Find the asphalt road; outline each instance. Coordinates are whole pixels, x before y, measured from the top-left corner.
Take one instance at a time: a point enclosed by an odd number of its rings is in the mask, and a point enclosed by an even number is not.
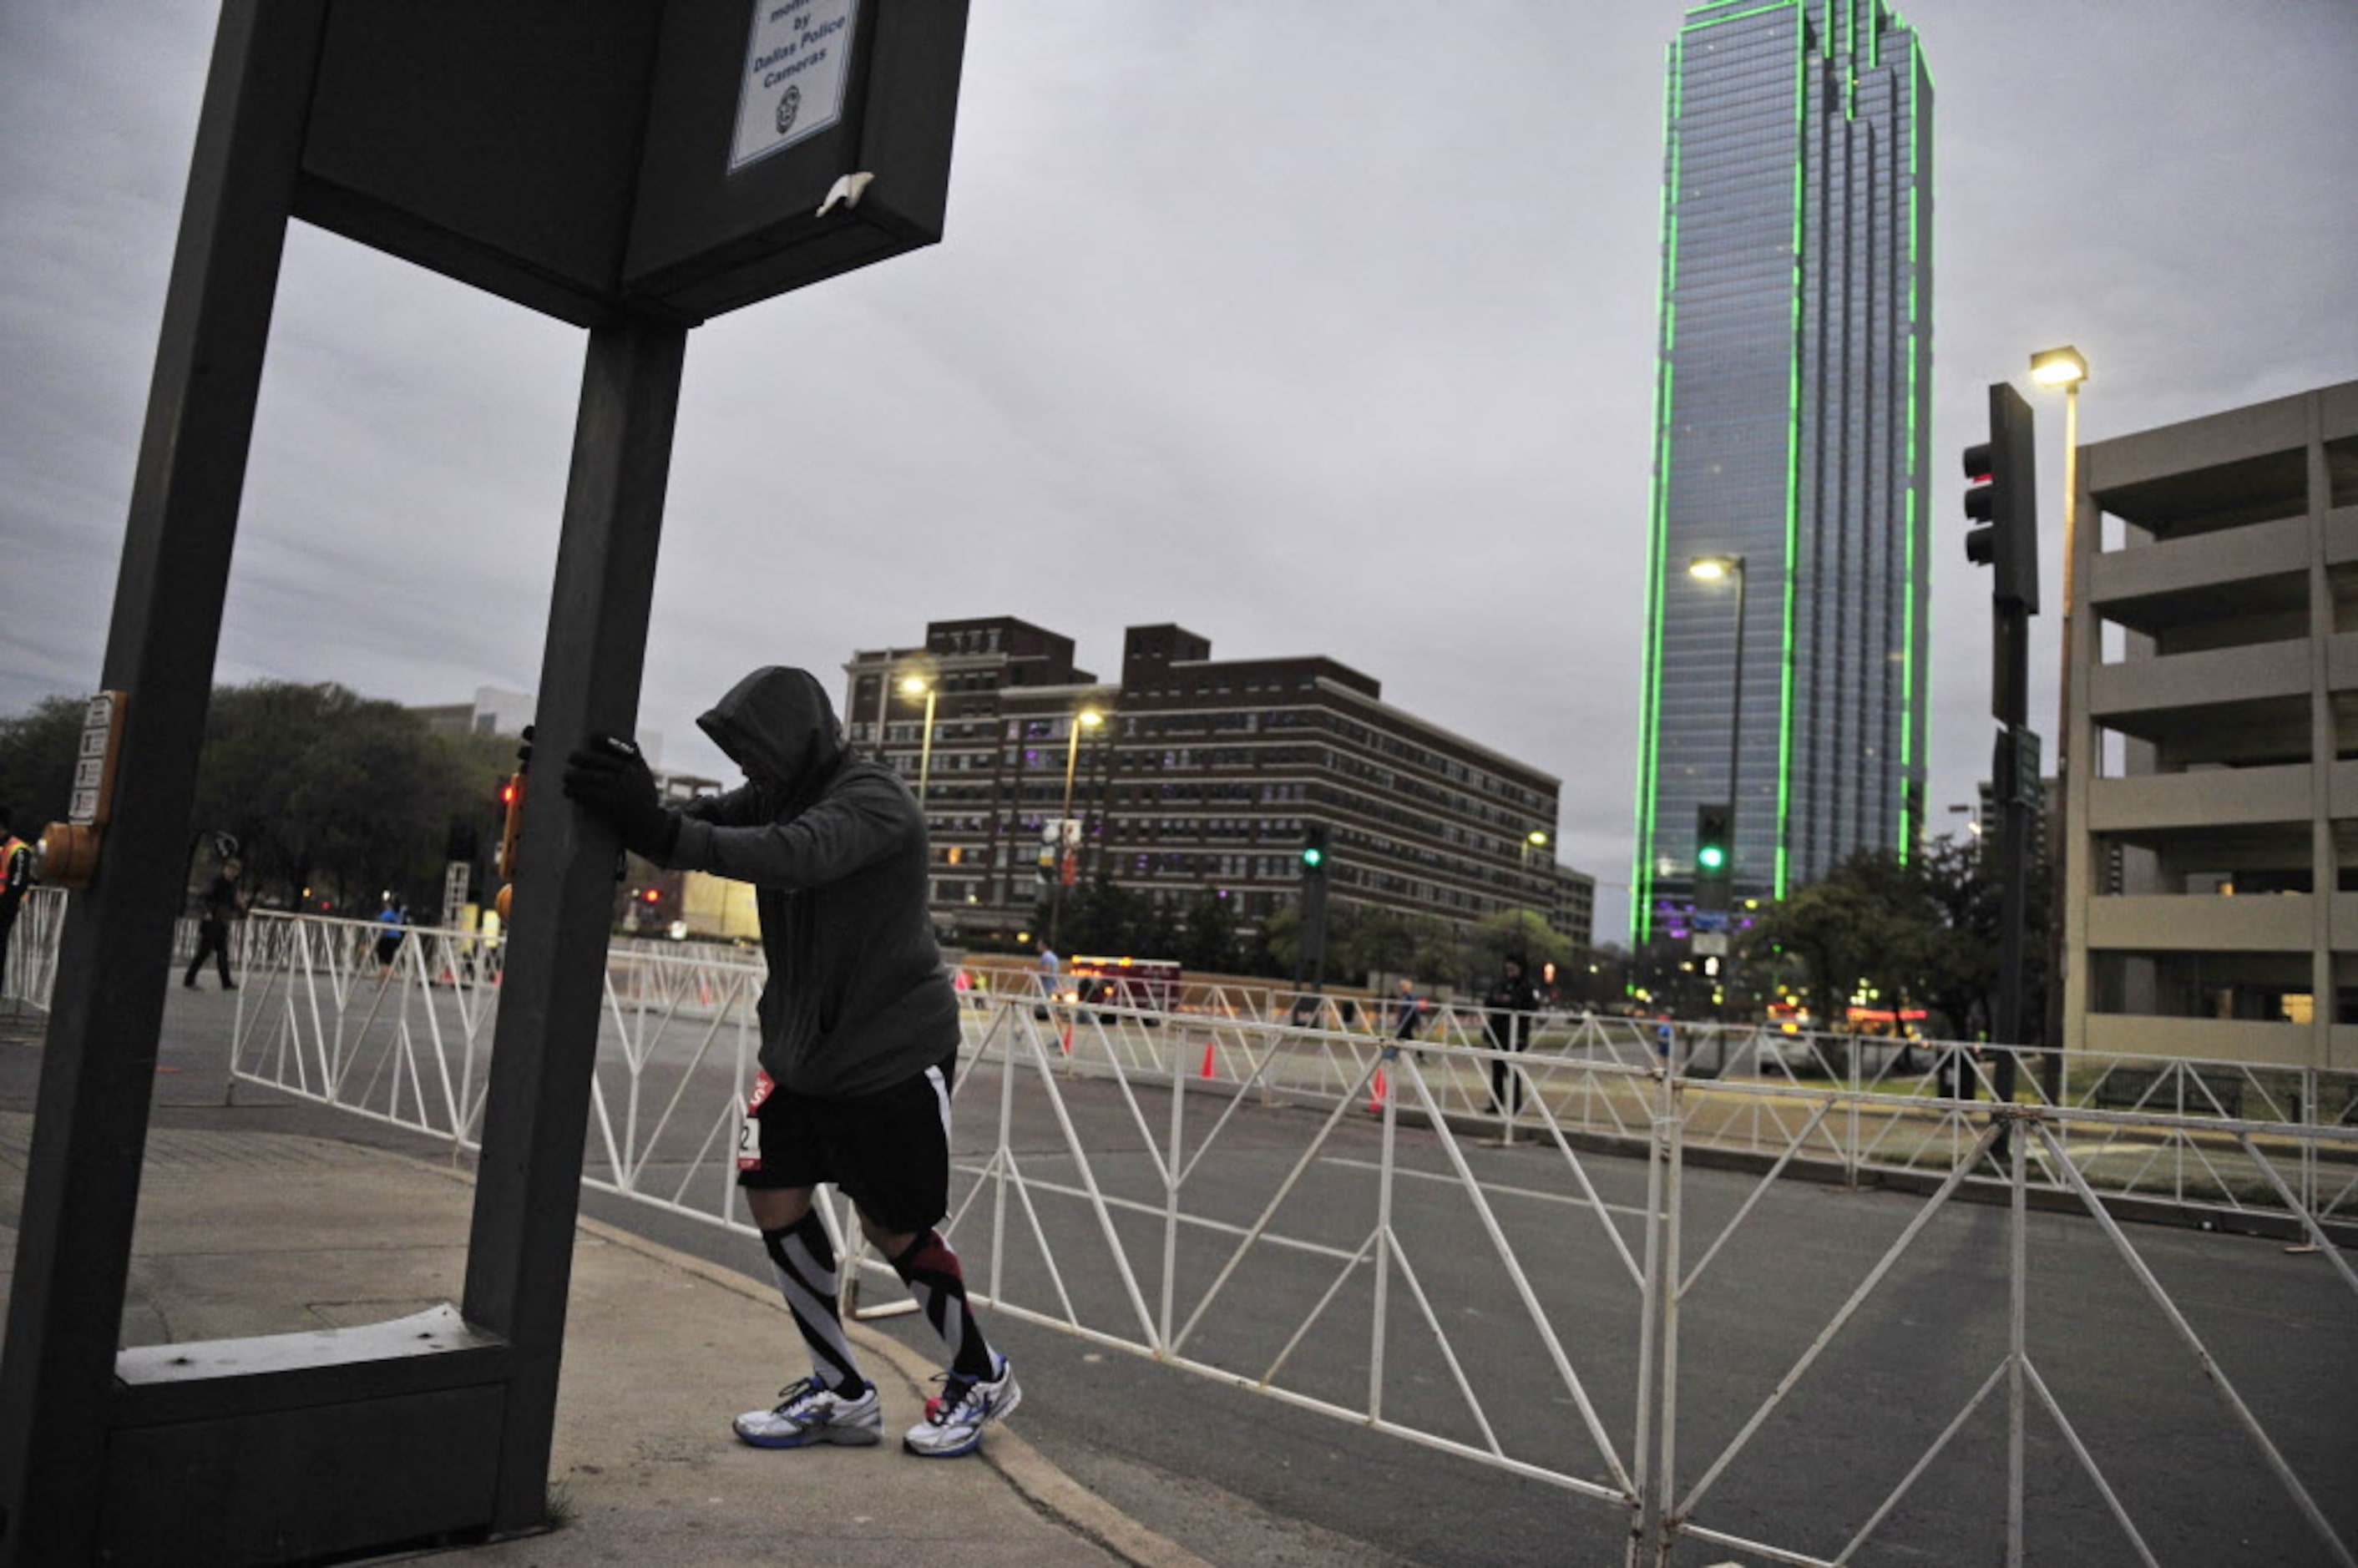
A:
[[[1023,1366],[1025,1436],[1073,1476],[1213,1563],[1554,1564],[1618,1562],[1628,1519],[1618,1508],[998,1312],[992,1335]],[[1999,1366],[2008,1342],[2010,1217],[2003,1208],[1957,1203],[1934,1216],[1700,1504],[1699,1522],[1833,1556]],[[2163,1563],[2327,1562],[2197,1362],[2098,1225],[2084,1217],[2032,1213],[2028,1227],[2030,1362]],[[1479,1439],[1456,1383],[1472,1386],[1503,1450],[1602,1480],[1606,1469],[1483,1226],[1453,1185],[1435,1134],[1402,1130],[1392,1227],[1442,1329],[1436,1334],[1396,1280],[1385,1319],[1385,1415]],[[1677,1473],[1688,1487],[1718,1455],[1924,1206],[1922,1198],[1784,1182],[1767,1192],[1681,1301]],[[2136,1227],[2135,1247],[2345,1540],[2358,1540],[2358,1304],[2322,1260],[2264,1240]],[[1616,1452],[1628,1458],[1636,1404],[1639,1295],[1604,1227],[1638,1249],[1646,1171],[1636,1160],[1585,1157],[1605,1215],[1566,1201],[1576,1191],[1560,1153],[1529,1145],[1466,1152],[1486,1184],[1512,1190],[1495,1211]],[[1254,1107],[1228,1121],[1189,1178],[1190,1207],[1247,1222],[1298,1167],[1285,1228],[1350,1250],[1373,1225],[1377,1127],[1348,1119],[1319,1143],[1313,1112]],[[1373,1322],[1362,1268],[1313,1320],[1343,1266],[1322,1253],[1254,1260],[1207,1312],[1184,1350],[1258,1372],[1304,1321],[1314,1320],[1276,1380],[1306,1395],[1362,1400]],[[226,1094],[228,997],[173,989],[157,1088],[157,1122],[334,1135],[440,1159],[447,1144],[245,1087]],[[2005,1513],[2006,1389],[2002,1379],[1878,1529],[1861,1563],[1997,1562]],[[2093,1564],[2137,1562],[2050,1414],[2034,1407],[2028,1425],[2032,1561]],[[1163,1129],[1164,1105],[1142,1092],[1137,1111],[1110,1085],[1062,1079],[1065,1109],[1102,1186],[1145,1196],[1160,1190],[1139,1129]],[[758,1249],[719,1227],[592,1191],[589,1211],[762,1278]],[[1682,1251],[1691,1271],[1754,1189],[1741,1172],[1686,1172]],[[1035,1257],[1011,1238],[998,1260],[971,1217],[960,1237],[972,1281],[999,1262],[1009,1300],[1056,1316],[1063,1308]],[[1045,1101],[1022,1096],[1009,1141],[1033,1181],[1072,1178],[1080,1169]],[[977,1159],[995,1142],[996,1075],[978,1072],[961,1095],[960,1151]],[[1120,1323],[1128,1299],[1101,1268],[1069,1271],[1065,1285],[1084,1323]],[[1180,1317],[1199,1300],[1235,1242],[1213,1237],[1179,1249]],[[1097,1223],[1077,1203],[1039,1203],[1060,1260],[1089,1256]],[[18,1043],[0,1050],[0,1104],[29,1108],[38,1051]],[[1159,1231],[1122,1218],[1149,1303],[1160,1294]],[[778,1381],[796,1371],[801,1353],[781,1316]],[[901,1316],[880,1325],[930,1350],[923,1325]],[[1714,1563],[1743,1553],[1698,1545],[1679,1562]]]

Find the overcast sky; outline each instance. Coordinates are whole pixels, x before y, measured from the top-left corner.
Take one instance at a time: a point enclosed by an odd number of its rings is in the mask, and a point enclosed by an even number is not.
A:
[[[945,243],[712,321],[691,336],[642,711],[671,766],[725,773],[691,717],[756,664],[804,664],[838,691],[852,650],[917,643],[927,620],[1010,613],[1075,636],[1084,667],[1117,675],[1124,626],[1174,621],[1212,639],[1216,658],[1325,654],[1375,676],[1399,708],[1561,776],[1563,859],[1599,879],[1599,938],[1627,936],[1657,279],[1664,51],[1685,10],[1677,1],[976,0],[970,25]],[[1985,386],[2065,341],[2091,358],[2082,434],[2096,439],[2358,376],[2358,0],[1921,0],[1909,7],[1937,84],[1932,811],[1969,799],[1988,759],[1986,579],[1963,560],[1954,451],[1979,436]],[[466,701],[479,686],[535,687],[584,335],[300,225],[284,275],[216,677],[332,681],[405,704]],[[210,0],[0,0],[0,715],[96,686],[167,273],[216,7]],[[2034,726],[2052,738],[2057,643],[2052,612],[2034,627]],[[2061,402],[2040,394],[2042,489],[2060,502]]]

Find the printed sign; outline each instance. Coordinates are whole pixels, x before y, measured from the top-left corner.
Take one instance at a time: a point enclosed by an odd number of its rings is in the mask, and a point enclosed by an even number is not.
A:
[[[116,749],[124,704],[122,693],[110,691],[95,695],[87,700],[70,800],[69,821],[77,826],[102,826],[110,815]]]
[[[731,174],[836,124],[841,119],[859,0],[755,0],[729,168]]]

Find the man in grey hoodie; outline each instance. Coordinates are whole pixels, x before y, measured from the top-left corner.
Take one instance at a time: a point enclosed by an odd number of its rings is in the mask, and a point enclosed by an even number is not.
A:
[[[875,1444],[883,1430],[878,1392],[859,1370],[839,1314],[837,1258],[812,1198],[817,1184],[832,1181],[854,1202],[865,1237],[900,1274],[952,1353],[942,1391],[903,1439],[910,1453],[947,1458],[973,1451],[986,1424],[1013,1411],[1021,1394],[1007,1360],[992,1350],[968,1305],[957,1257],[935,1228],[947,1212],[949,1087],[960,1036],[957,1001],[930,929],[925,825],[909,791],[889,768],[849,753],[824,687],[806,670],[770,665],[750,674],[697,722],[746,775],[742,787],[666,809],[634,745],[597,736],[568,759],[564,794],[614,824],[624,847],[660,865],[708,872],[754,884],[768,976],[758,1006],[761,1068],[741,1141],[739,1178],[787,1306],[810,1352],[813,1375],[783,1390],[775,1406],[738,1416],[733,1428],[742,1442],[763,1447]]]

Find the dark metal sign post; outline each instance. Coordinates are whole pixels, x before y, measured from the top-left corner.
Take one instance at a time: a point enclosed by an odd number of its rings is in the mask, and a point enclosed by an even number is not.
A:
[[[70,904],[48,1033],[0,1379],[0,1564],[290,1563],[528,1530],[543,1520],[616,844],[547,791],[528,817],[492,1058],[462,1305],[360,1328],[117,1352],[185,842],[286,225],[299,217],[590,330],[535,722],[545,754],[560,756],[591,730],[633,730],[687,333],[702,319],[940,238],[967,0],[224,0],[165,312],[102,682],[129,695],[115,791],[91,886]]]

